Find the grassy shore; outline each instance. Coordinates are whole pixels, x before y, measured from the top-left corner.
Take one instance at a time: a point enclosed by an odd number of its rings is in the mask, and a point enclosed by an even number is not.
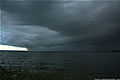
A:
[[[9,68],[3,68],[1,65],[0,67],[0,80],[93,80],[93,77],[89,75],[73,75],[75,74],[70,72],[64,69],[54,69],[43,72],[32,72],[28,70],[11,70],[10,66]],[[74,73],[76,74],[77,74],[79,73]]]
[[[84,72],[78,71],[71,71],[63,69],[54,69],[42,72],[32,72],[29,70],[20,70],[22,69],[16,70],[12,70],[11,67],[5,68],[1,66],[0,67],[0,80],[94,80],[96,78],[115,78],[120,79],[120,74],[118,73],[114,74],[104,73],[89,73],[82,71]]]

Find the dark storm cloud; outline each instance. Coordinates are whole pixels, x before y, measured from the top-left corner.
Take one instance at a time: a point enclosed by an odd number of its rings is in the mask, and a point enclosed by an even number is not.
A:
[[[29,42],[30,46],[35,46],[40,47],[41,42],[39,40],[43,39],[40,35],[39,30],[41,30],[41,27],[47,29],[45,32],[51,33],[51,31],[56,31],[55,35],[59,36],[57,37],[52,37],[55,43],[51,43],[52,41],[49,40],[49,34],[44,40],[48,39],[48,41],[53,45],[57,44],[58,50],[60,48],[76,50],[83,49],[81,50],[98,49],[115,49],[120,47],[119,44],[119,37],[120,27],[119,29],[120,23],[120,8],[119,10],[120,1],[95,1],[91,0],[85,1],[74,1],[76,0],[67,1],[61,0],[63,1],[49,1],[51,0],[43,1],[31,1],[33,0],[15,1],[5,0],[3,1],[2,2],[2,8],[1,8],[3,12],[7,13],[7,15],[12,16],[13,20],[11,23],[7,21],[6,22],[4,16],[3,19],[4,25],[12,24],[19,26],[21,25],[22,31],[28,29],[28,33],[18,33],[22,36],[25,35],[25,38],[28,34],[31,35],[35,34],[38,36],[36,37],[31,36],[28,38],[32,38],[36,41],[33,44],[31,41],[34,41],[30,39],[26,39],[30,41],[31,42]],[[20,41],[22,42],[14,43],[17,44],[29,44],[25,41]],[[15,31],[19,32],[19,28],[11,27],[12,30],[14,28]],[[61,42],[57,42],[59,38],[63,38]],[[9,26],[5,28],[9,29]],[[18,35],[14,35],[13,37],[14,37]],[[13,40],[11,38],[9,41]],[[27,40],[25,39],[27,38],[23,39],[21,40]],[[47,35],[41,34],[45,36]],[[7,31],[8,32],[11,30]],[[47,43],[42,43],[45,44]]]
[[[46,50],[47,47],[51,49],[51,47],[62,46],[60,45],[67,41],[68,39],[68,37],[64,36],[63,36],[58,32],[54,31],[42,26],[21,25],[16,25],[20,23],[17,18],[11,19],[14,17],[16,17],[16,15],[11,15],[6,12],[2,11],[2,26],[5,26],[3,27],[2,28],[2,44],[12,45],[17,46],[22,46],[32,48],[33,51],[35,49],[39,50]],[[39,46],[39,49],[38,48]]]

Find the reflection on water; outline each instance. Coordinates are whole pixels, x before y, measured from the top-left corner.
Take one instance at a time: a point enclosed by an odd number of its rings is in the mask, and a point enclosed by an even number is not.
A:
[[[120,62],[120,53],[116,52],[112,53],[114,52],[105,52],[107,53],[99,52],[93,52],[87,53],[89,52],[72,53],[67,53],[63,52],[63,53],[58,52],[60,53],[55,52],[51,53],[53,52],[37,52],[33,51],[35,52],[0,52],[0,65],[3,66],[7,66],[9,65],[18,67],[23,66],[27,66],[27,68],[30,68],[35,67],[35,69],[41,69],[42,67],[42,69],[46,68],[44,69],[53,68],[65,68],[77,70],[82,70],[86,69],[84,70],[95,72],[93,71],[105,72],[103,71],[112,72],[120,72],[120,68],[119,70],[120,65],[119,60]]]

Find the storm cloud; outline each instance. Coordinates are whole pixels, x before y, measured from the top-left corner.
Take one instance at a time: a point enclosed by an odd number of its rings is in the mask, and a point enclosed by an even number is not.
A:
[[[119,49],[120,47],[120,40],[119,36],[120,32],[120,8],[119,10],[120,5],[120,1],[109,1],[89,0],[85,1],[81,0],[68,0],[70,1],[60,0],[62,1],[56,0],[53,1],[49,0],[45,1],[21,0],[13,0],[15,1],[7,0],[2,0],[1,3],[1,10],[2,14],[1,19],[2,35],[2,44],[6,44],[19,46],[23,46],[27,47],[31,50],[42,50],[40,51],[49,50],[59,50],[57,51],[66,50],[80,51],[93,50],[108,50]]]

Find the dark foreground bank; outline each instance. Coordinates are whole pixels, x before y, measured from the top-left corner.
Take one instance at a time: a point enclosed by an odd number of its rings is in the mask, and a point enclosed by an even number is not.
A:
[[[0,80],[93,80],[96,78],[113,78],[120,79],[120,53],[118,52],[80,52],[82,53],[76,52],[77,53],[71,52],[49,52],[0,52]]]
[[[72,70],[72,72],[68,70],[64,69],[55,69],[49,70],[46,72],[30,72],[29,70],[25,71],[27,70],[19,70],[21,69],[17,70],[13,70],[9,69],[12,67],[8,67],[7,69],[1,66],[0,67],[0,80],[89,80],[102,79],[100,78],[105,79],[103,78],[108,79],[120,79],[120,73],[92,73],[94,72],[90,73],[85,71],[79,71],[73,72]]]

